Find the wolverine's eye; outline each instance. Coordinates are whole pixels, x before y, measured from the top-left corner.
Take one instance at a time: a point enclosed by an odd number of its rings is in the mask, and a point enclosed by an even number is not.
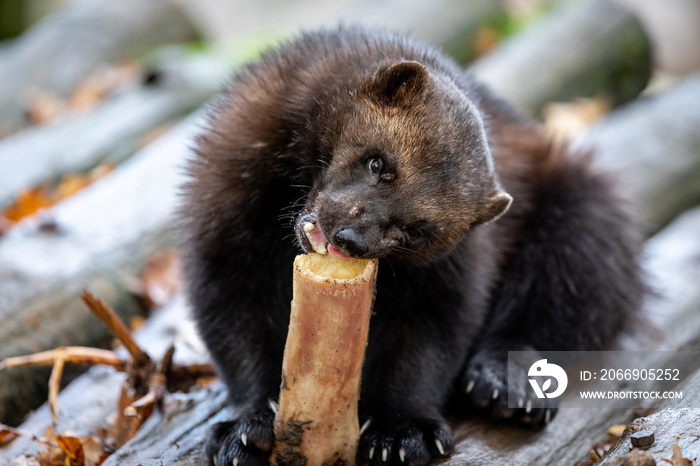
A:
[[[369,159],[368,164],[369,171],[371,176],[375,177],[380,175],[383,165],[383,163],[381,159],[377,157],[376,157]]]

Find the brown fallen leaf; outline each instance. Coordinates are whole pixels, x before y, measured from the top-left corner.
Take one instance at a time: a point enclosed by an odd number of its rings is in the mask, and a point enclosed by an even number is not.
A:
[[[137,82],[141,73],[138,64],[135,60],[128,60],[115,65],[102,67],[89,75],[70,95],[68,103],[68,109],[73,112],[78,111],[85,111],[95,107],[99,104],[107,97],[117,91]]]
[[[42,466],[37,457],[31,456],[23,455],[14,459],[13,466]]]
[[[14,203],[5,208],[2,215],[5,219],[11,222],[16,222],[41,210],[50,207],[54,202],[53,198],[46,186],[42,185],[33,188],[22,190]]]
[[[44,125],[52,122],[62,116],[65,116],[68,112],[68,105],[65,100],[53,94],[43,91],[35,91],[31,97],[26,110],[27,118],[30,124],[35,125]]]
[[[589,450],[587,459],[576,463],[585,466],[592,466],[598,462],[619,439],[624,432],[627,426],[622,424],[618,425],[614,425],[608,428],[604,438],[600,441],[595,443]]]
[[[503,38],[503,36],[499,31],[492,27],[479,27],[475,33],[473,41],[474,52],[477,57],[480,57],[487,54],[496,48]]]
[[[91,436],[77,437],[68,431],[57,435],[52,427],[49,427],[41,438],[37,439],[44,449],[35,456],[31,455],[21,456],[15,459],[15,466],[98,466],[104,462],[109,454],[97,438]]]
[[[600,96],[593,98],[579,98],[572,102],[548,104],[543,111],[544,127],[549,134],[556,138],[568,139],[578,136],[594,122],[609,112],[611,104],[608,100]]]
[[[609,435],[614,439],[613,443],[617,441],[618,438],[622,436],[627,426],[623,424],[617,424],[619,425],[614,425],[608,428],[607,433]]]
[[[82,446],[82,441],[78,438],[71,436],[63,435],[59,435],[55,437],[58,444],[63,452],[73,465],[79,466],[84,464],[84,454]]]
[[[141,277],[140,289],[140,293],[149,308],[154,308],[167,304],[181,288],[177,255],[175,251],[171,249],[159,254],[150,257],[144,270]]]
[[[50,187],[45,183],[24,190],[19,193],[15,202],[5,208],[0,214],[0,232],[8,230],[15,223],[26,217],[32,216],[40,211],[51,207],[57,203],[81,190],[109,173],[113,168],[112,163],[103,163],[87,173],[77,173],[65,174],[55,187]]]
[[[680,448],[677,444],[673,444],[672,446],[673,452],[673,457],[669,460],[664,458],[662,460],[674,466],[693,466],[693,462],[689,459],[683,457]]]
[[[8,444],[20,435],[20,432],[12,427],[4,425],[0,423],[0,447]]]
[[[656,462],[652,455],[648,452],[637,448],[634,448],[628,453],[624,455],[616,457],[605,463],[610,466],[656,466]]]

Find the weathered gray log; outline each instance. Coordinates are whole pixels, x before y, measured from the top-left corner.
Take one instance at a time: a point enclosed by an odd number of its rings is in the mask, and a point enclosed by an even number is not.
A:
[[[600,463],[600,465],[612,465],[615,459],[628,454],[631,444],[630,437],[634,432],[645,431],[654,431],[655,442],[647,451],[656,461],[658,465],[666,464],[661,459],[670,459],[673,455],[673,444],[678,445],[684,458],[689,458],[695,465],[700,459],[700,437],[697,433],[700,429],[700,380],[700,372],[678,388],[683,391],[683,399],[677,399],[669,401],[658,411],[648,416],[635,419],[621,438],[610,450]]]
[[[47,127],[34,127],[0,140],[0,210],[11,202],[21,190],[58,177],[67,173],[85,171],[105,161],[117,163],[135,152],[146,134],[158,125],[180,118],[192,111],[216,93],[229,73],[228,64],[220,58],[202,55],[191,59],[185,57],[175,60],[165,60],[152,66],[159,70],[163,70],[157,83],[150,85],[137,85],[104,102],[96,109],[64,123]]]
[[[106,335],[105,330],[85,308],[79,297],[82,288],[88,288],[121,313],[131,313],[140,308],[129,292],[128,280],[139,274],[149,254],[173,244],[169,228],[177,201],[177,190],[184,180],[183,167],[192,133],[197,127],[198,116],[188,119],[155,142],[122,164],[109,176],[100,180],[52,209],[57,231],[42,231],[31,218],[22,222],[0,240],[0,339],[0,358],[40,351],[63,345],[89,345]],[[36,402],[25,388],[32,377],[32,370],[0,371],[0,419],[9,423],[9,414],[26,411],[27,403]],[[16,396],[20,389],[23,396]]]
[[[195,37],[195,33],[187,17],[172,0],[124,0],[117,2],[106,0],[80,0],[37,24],[1,51],[0,58],[0,132],[7,132],[15,129],[21,125],[31,93],[40,90],[64,97],[69,93],[100,65],[139,55],[157,45],[172,42],[190,40]]]
[[[582,138],[580,142],[595,147],[598,153],[597,160],[599,165],[619,173],[622,187],[652,232],[663,226],[684,210],[700,203],[700,110],[700,73],[696,73],[664,92],[640,99],[612,113],[591,128]]]
[[[575,97],[590,96],[603,92],[619,102],[634,98],[644,89],[651,71],[651,56],[646,36],[639,23],[630,12],[613,0],[588,0],[567,5],[531,25],[502,44],[493,52],[477,60],[470,69],[478,79],[486,83],[498,94],[531,116],[537,116],[545,103],[557,100],[568,101]]]
[[[570,464],[586,458],[589,448],[603,437],[608,427],[617,424],[628,424],[635,416],[635,409],[600,408],[596,410],[568,409],[564,407],[544,431],[538,432],[505,426],[480,419],[471,419],[455,426],[457,442],[456,452],[441,464],[452,466],[498,464],[521,465],[544,464]],[[655,349],[677,350],[695,339],[700,332],[700,315],[691,315],[700,303],[700,289],[696,286],[700,277],[700,207],[682,216],[649,242],[645,269],[655,277],[654,284],[661,295],[651,297],[645,306],[644,318],[662,326],[663,336],[654,343],[645,332],[635,335],[636,342]],[[145,423],[135,437],[106,461],[105,466],[146,464],[150,460],[160,460],[162,464],[197,465],[205,461],[202,449],[212,424],[231,418],[235,411],[226,404],[225,389],[217,383],[207,389],[189,394],[169,395],[164,413],[157,413]],[[110,370],[93,371],[70,386],[59,395],[59,403],[68,416],[62,416],[60,428],[74,430],[81,434],[99,422],[100,414],[89,414],[83,425],[79,413],[102,409],[104,419],[113,408],[112,402],[116,397],[117,388]],[[45,405],[20,427],[32,433],[41,433],[51,420]],[[36,445],[26,438],[18,440],[7,449],[0,451],[0,458],[11,459],[18,455],[35,451]],[[181,309],[174,306],[159,316],[162,321],[179,322]],[[96,399],[89,400],[83,408],[80,402],[86,392],[96,392],[105,397],[105,404],[100,408]],[[146,347],[158,341],[162,345],[170,341],[157,334]],[[697,376],[685,385],[692,387]],[[685,428],[695,428],[692,424]]]

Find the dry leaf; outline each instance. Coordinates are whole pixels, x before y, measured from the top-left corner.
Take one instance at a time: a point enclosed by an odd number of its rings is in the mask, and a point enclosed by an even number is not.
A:
[[[0,447],[8,444],[20,435],[20,432],[13,428],[0,423]]]
[[[106,460],[109,454],[104,451],[102,444],[93,437],[89,436],[81,437],[82,447],[84,454],[84,458],[85,466],[98,466]]]
[[[608,434],[613,437],[617,437],[617,438],[621,437],[623,433],[627,426],[622,424],[617,424],[619,425],[614,425],[610,427],[607,431]]]
[[[90,184],[92,180],[89,174],[68,174],[62,178],[57,188],[57,195],[58,199],[62,199],[74,194]]]
[[[474,51],[476,56],[479,57],[485,55],[495,49],[502,40],[502,34],[495,29],[490,27],[479,27],[475,33],[474,39]]]
[[[99,69],[88,76],[72,93],[69,99],[69,106],[72,111],[84,111],[95,107],[107,97],[116,91],[135,83],[138,79],[140,72],[136,62],[134,61],[127,61],[114,66],[107,66]]]
[[[80,439],[75,437],[60,435],[56,437],[56,439],[58,444],[66,456],[70,461],[70,464],[77,466],[84,466],[84,453],[82,447],[82,443]]]
[[[103,446],[95,437],[87,436],[79,438],[68,432],[56,436],[53,428],[49,427],[42,438],[37,440],[44,446],[45,450],[39,452],[37,456],[22,456],[15,459],[15,466],[98,466],[104,462],[108,456]]]
[[[47,124],[66,114],[68,107],[66,101],[52,94],[41,91],[34,93],[30,100],[27,110],[27,116],[31,124],[40,125]]]
[[[608,113],[611,104],[604,97],[597,97],[595,98],[581,98],[569,103],[552,103],[546,106],[543,111],[544,125],[548,133],[555,137],[560,138],[569,139],[579,135],[589,127],[596,120]]]
[[[59,182],[55,188],[51,189],[44,184],[20,192],[15,202],[6,208],[0,215],[0,235],[3,230],[7,230],[11,224],[34,214],[43,209],[47,209],[71,195],[79,191],[110,172],[113,168],[112,164],[106,163],[98,166],[86,174],[66,174]]]
[[[134,332],[135,332],[142,328],[146,321],[145,317],[144,317],[140,315],[136,315],[132,317],[131,318],[129,322],[129,327],[133,333]]]
[[[135,435],[138,429],[148,416],[141,418],[133,416],[128,416],[124,414],[125,410],[141,397],[127,386],[123,384],[120,398],[118,404],[116,416],[112,419],[107,428],[107,441],[115,450],[125,443]]]
[[[36,457],[23,455],[14,459],[14,466],[42,466],[38,459]]]
[[[177,256],[173,250],[169,250],[161,254],[150,257],[141,278],[141,294],[145,301],[148,307],[152,308],[161,306],[168,303],[173,296],[180,290],[181,286]]]
[[[683,457],[680,448],[677,444],[672,444],[673,454],[671,460],[665,459],[662,460],[675,466],[693,466],[693,462],[689,459]]]
[[[41,185],[30,189],[23,190],[19,195],[15,203],[7,207],[2,214],[4,218],[12,222],[16,222],[23,218],[33,214],[42,209],[50,207],[54,203],[51,195],[45,186]]]

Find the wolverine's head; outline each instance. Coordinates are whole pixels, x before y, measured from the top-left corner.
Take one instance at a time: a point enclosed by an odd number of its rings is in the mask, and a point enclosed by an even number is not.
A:
[[[325,128],[333,128],[324,138],[325,156],[321,155],[323,167],[314,178],[305,209],[296,219],[297,238],[305,249],[364,258],[392,256],[414,261],[429,260],[450,250],[474,226],[494,219],[508,208],[512,198],[500,189],[495,174],[481,118],[477,109],[451,80],[414,61],[399,61],[382,65],[355,88],[338,91],[348,93],[334,104]]]

